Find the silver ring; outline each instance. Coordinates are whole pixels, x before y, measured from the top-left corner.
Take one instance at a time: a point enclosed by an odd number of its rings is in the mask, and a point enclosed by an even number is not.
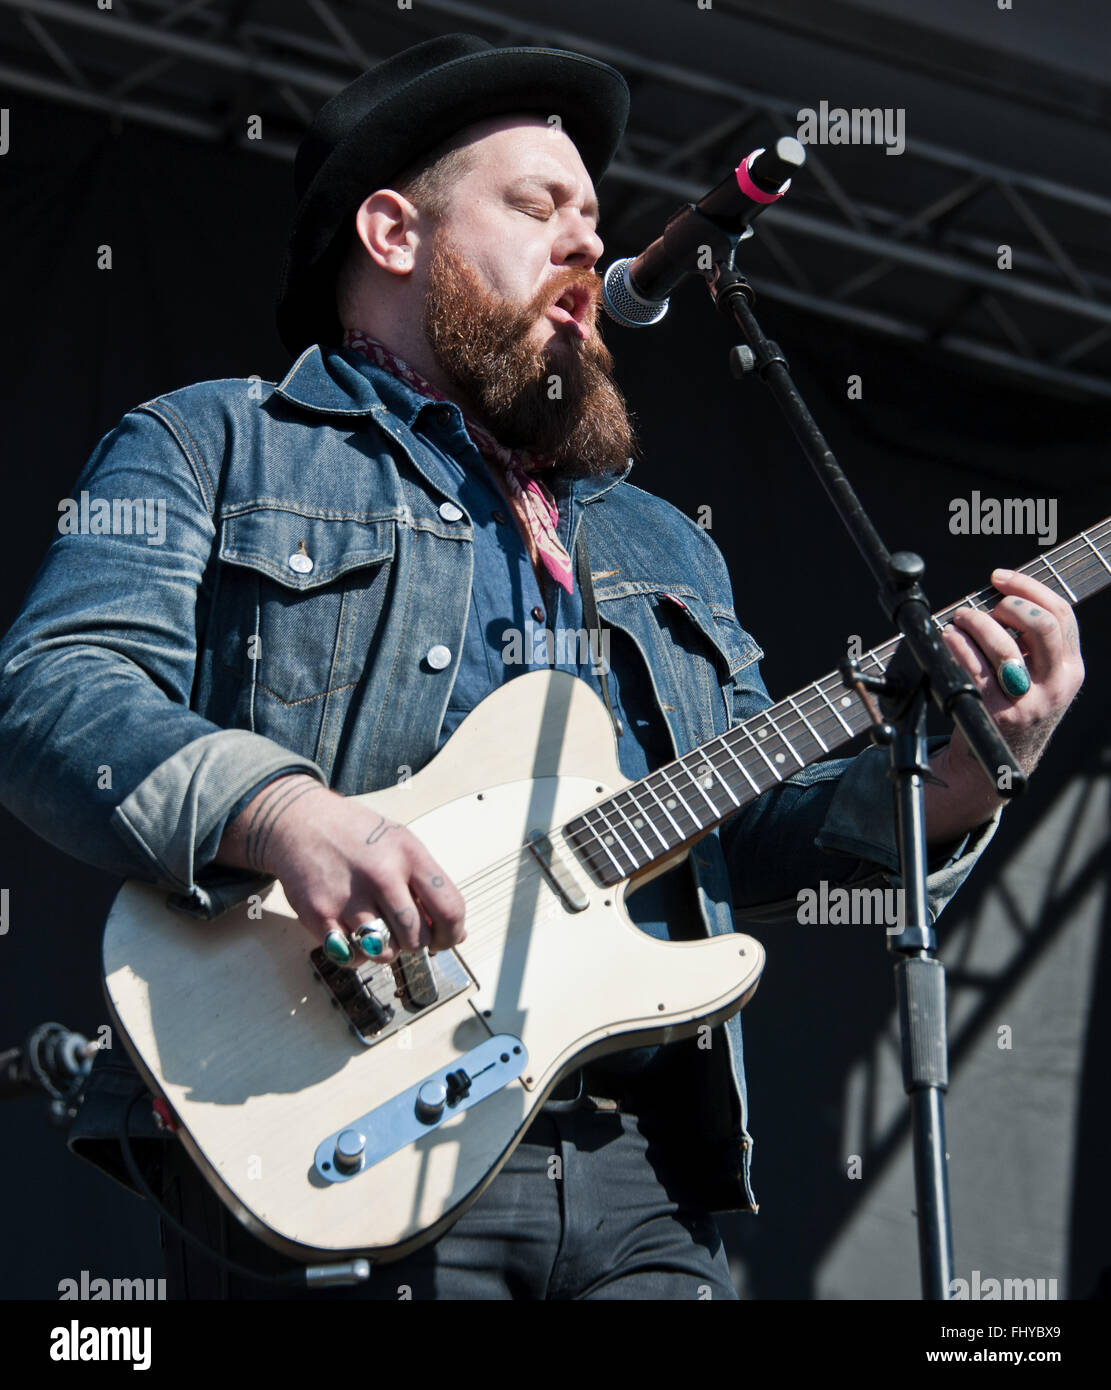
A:
[[[390,929],[380,918],[368,923],[362,924],[352,931],[352,937],[358,947],[368,956],[373,958],[379,956],[390,943]]]

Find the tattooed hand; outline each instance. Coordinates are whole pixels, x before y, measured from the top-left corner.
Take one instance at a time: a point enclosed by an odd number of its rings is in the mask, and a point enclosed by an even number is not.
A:
[[[216,861],[277,877],[301,923],[321,945],[330,930],[340,930],[348,939],[355,926],[380,917],[391,930],[391,943],[378,959],[384,963],[394,960],[399,950],[447,949],[465,940],[463,898],[421,841],[404,826],[328,789],[307,774],[294,774],[276,779],[261,791],[225,831]],[[367,958],[353,948],[352,965]]]
[[[1081,686],[1085,675],[1075,617],[1069,604],[1044,585],[1019,572],[995,570],[992,575],[993,586],[1004,596],[989,614],[967,606],[958,609],[942,634],[953,656],[973,677],[988,711],[1025,773],[1032,772],[1052,733]],[[989,783],[960,732],[956,730],[949,745],[931,759],[931,768],[939,781],[926,787],[927,830],[931,844],[954,839],[990,817],[1001,801],[997,789]],[[1009,695],[1001,688],[997,672],[1002,662],[1020,658],[1029,672],[1030,688],[1018,698]]]

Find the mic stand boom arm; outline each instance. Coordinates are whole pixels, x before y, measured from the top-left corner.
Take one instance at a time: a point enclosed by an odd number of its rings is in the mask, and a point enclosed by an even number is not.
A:
[[[724,232],[716,240],[714,269],[705,275],[715,305],[738,324],[748,345],[734,347],[731,358],[738,378],[754,370],[771,391],[846,528],[876,579],[881,607],[902,633],[902,641],[882,680],[862,674],[851,661],[842,665],[843,680],[872,708],[866,692],[877,691],[886,723],[873,716],[872,740],[890,746],[900,864],[906,909],[900,932],[888,935],[888,947],[897,958],[894,967],[901,1038],[903,1081],[911,1106],[922,1293],[925,1299],[947,1300],[954,1271],[946,1160],[943,1095],[948,1085],[944,966],[935,956],[937,938],[929,922],[926,893],[927,861],[924,784],[929,775],[925,731],[927,697],[960,728],[982,768],[1004,798],[1025,787],[1025,777],[985,709],[978,691],[941,640],[921,585],[925,564],[914,552],[889,553],[803,401],[779,347],[764,335],[752,311],[753,291],[734,264],[737,239]]]

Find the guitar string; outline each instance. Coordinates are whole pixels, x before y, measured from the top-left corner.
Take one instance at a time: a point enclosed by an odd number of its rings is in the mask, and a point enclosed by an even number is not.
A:
[[[658,789],[651,786],[651,780],[658,777],[665,781],[671,781],[667,774],[674,768],[691,780],[687,790],[694,795],[694,785],[699,781],[684,764],[698,753],[697,768],[707,766],[715,773],[722,767],[731,767],[733,761],[743,765],[746,756],[750,756],[747,751],[739,757],[735,749],[728,745],[733,735],[744,735],[752,742],[754,750],[774,773],[772,765],[753,738],[749,726],[757,724],[763,716],[771,726],[776,736],[794,755],[801,767],[807,765],[798,755],[792,745],[790,735],[794,734],[796,740],[802,744],[802,731],[817,724],[820,732],[833,731],[836,738],[837,721],[845,722],[834,709],[835,720],[830,720],[823,704],[832,706],[827,693],[822,688],[823,684],[833,680],[835,689],[844,690],[839,676],[825,676],[815,682],[803,692],[799,692],[783,701],[770,703],[765,709],[710,742],[720,745],[708,754],[704,751],[694,750],[650,773],[647,777],[620,790],[570,819],[584,821],[584,827],[574,833],[592,835],[597,839],[597,828],[589,824],[587,818],[593,812],[605,815],[601,808],[611,807],[628,822],[619,803],[624,797],[627,805],[633,806],[642,823],[634,829],[639,829],[647,822],[668,847],[651,855],[647,863],[641,865],[625,846],[620,846],[624,857],[631,860],[631,867],[623,872],[614,858],[614,864],[622,874],[620,883],[656,859],[677,851],[685,841],[667,843],[666,837],[659,836],[658,826],[667,824],[667,815],[657,815],[654,807],[649,807],[647,814],[634,793],[635,788],[648,788],[639,793],[644,796],[650,793],[658,798]],[[491,892],[497,892],[503,901],[506,887],[510,888],[510,897],[522,879],[520,873],[521,865],[542,875],[540,868],[534,859],[522,857],[530,852],[523,846],[489,865],[472,877],[459,883],[460,891],[469,890],[468,913],[483,912],[493,905],[488,900]],[[1111,531],[1111,518],[1087,533],[1083,533],[1051,554],[1054,561],[1063,567],[1070,553],[1082,552],[1085,556],[1080,587],[1087,587],[1083,582],[1089,569],[1106,570],[1111,574],[1111,569],[1093,545],[1090,556],[1086,548],[1086,537],[1096,536],[1101,531]],[[989,586],[966,597],[935,615],[934,622],[941,623],[959,608],[970,603],[975,604],[988,601],[997,591]],[[870,658],[882,670],[885,663],[881,654],[887,650],[893,651],[901,639],[895,636],[866,654],[861,659]],[[713,825],[747,802],[718,808],[710,797],[705,797],[715,812],[709,824]],[[679,813],[694,823],[686,838],[691,839],[709,827],[699,822],[688,809]],[[583,847],[567,839],[562,833],[563,827],[547,831],[550,840],[555,835],[580,853]],[[784,776],[777,775],[758,790],[757,795],[785,780],[792,774],[789,770]],[[778,724],[771,714],[782,705],[792,705],[798,712],[797,717],[792,710],[783,710]],[[1046,562],[1047,557],[1038,557],[1022,568],[1024,572]],[[1052,563],[1047,565],[1051,578],[1059,581],[1052,586],[1058,589],[1062,580],[1054,572]],[[519,868],[511,878],[504,872],[516,860]],[[1069,577],[1077,582],[1078,575],[1070,570]],[[721,764],[715,761],[720,754],[723,758]],[[713,784],[712,778],[706,778],[711,788]],[[853,737],[857,731],[850,731],[849,737]],[[809,737],[814,740],[814,732],[810,731]],[[752,764],[759,770],[759,761]],[[672,798],[672,808],[678,809]],[[472,934],[468,933],[468,941],[472,941]],[[1066,592],[1060,595],[1067,599]],[[638,836],[643,846],[645,841]]]
[[[791,751],[802,767],[808,763],[795,752],[793,741],[804,747],[807,734],[823,752],[821,735],[832,732],[837,742],[837,724],[841,718],[834,708],[832,720],[825,706],[830,704],[829,693],[822,687],[836,679],[835,689],[843,689],[839,678],[823,677],[805,692],[769,706],[712,742],[720,746],[699,753],[695,770],[707,765],[714,773],[725,767],[731,768],[734,761],[760,768],[747,749],[742,749],[738,759],[737,733],[752,739],[751,726],[756,725],[758,733],[766,735],[769,725],[776,736],[766,744],[770,751],[777,740]],[[674,768],[688,777],[693,784],[686,789],[694,795],[694,782],[705,781],[715,790],[712,778],[701,779],[693,776],[688,764],[694,755],[693,751],[655,771],[637,783],[633,783],[573,818],[586,822],[569,840],[578,851],[585,848],[579,841],[584,837],[597,836],[597,824],[591,826],[589,819],[592,813],[601,813],[604,820],[609,820],[599,808],[612,807],[618,816],[628,821],[625,811],[631,808],[634,813],[633,829],[649,826],[664,846],[660,854],[672,852],[681,844],[707,828],[689,809],[680,808],[672,795],[668,795],[669,807],[691,823],[681,841],[659,834],[659,828],[676,819],[658,811],[650,802],[668,789],[663,784],[670,780],[668,773]],[[939,613],[936,618],[939,623],[964,604],[986,601],[997,591],[988,588],[962,600]],[[894,650],[900,639],[894,638],[865,655],[881,669],[884,663],[882,653]],[[466,883],[473,890],[479,888],[482,878],[499,870],[507,861],[503,860],[495,863]],[[714,811],[711,824],[739,806],[719,805],[707,797]],[[629,875],[644,866],[622,846],[620,851],[630,860]],[[777,774],[758,790],[765,791],[791,775],[789,771],[783,776]],[[757,743],[753,742],[753,749],[774,773],[775,771]],[[597,857],[599,852],[595,847],[587,853],[586,858]],[[1091,560],[1086,558],[1085,568],[1092,568]],[[781,713],[778,722],[773,715],[778,709]],[[775,755],[782,761],[784,756],[781,752]],[[617,843],[617,837],[611,836],[611,843]],[[649,862],[658,856],[653,852]],[[1074,583],[1078,576],[1071,572]],[[793,709],[780,708],[789,704]],[[1097,554],[1097,563],[1103,565]]]
[[[683,840],[667,842],[665,837],[659,836],[658,826],[666,824],[666,816],[657,815],[654,807],[650,807],[645,816],[645,809],[633,794],[634,788],[647,786],[647,791],[658,798],[658,789],[650,786],[651,780],[677,766],[692,781],[687,790],[694,794],[694,783],[700,779],[691,778],[691,769],[684,764],[692,758],[693,753],[688,753],[675,762],[655,771],[638,783],[633,783],[572,819],[587,822],[575,835],[592,835],[597,839],[597,826],[591,826],[586,819],[592,812],[600,812],[604,819],[608,819],[600,809],[611,805],[615,812],[628,822],[629,818],[625,813],[625,809],[631,806],[639,818],[639,824],[634,827],[630,821],[630,828],[638,829],[644,827],[646,822],[651,825],[656,834],[667,847],[657,855],[654,851],[650,852],[648,860],[642,865],[622,844],[621,851],[626,859],[630,859],[630,867],[626,870],[622,870],[616,859],[612,860],[624,879],[646,867],[648,863],[668,853],[674,853],[687,839],[691,839],[707,827],[687,810],[679,812],[693,823]],[[793,748],[789,735],[793,734],[798,742],[802,743],[802,731],[808,720],[811,727],[816,720],[808,718],[812,714],[825,729],[832,728],[836,735],[836,724],[831,723],[826,712],[822,707],[822,700],[829,704],[828,694],[821,688],[823,683],[830,681],[828,676],[814,683],[812,688],[818,697],[817,705],[809,704],[815,698],[807,693],[807,708],[801,708],[796,697],[788,697],[788,701],[779,703],[790,703],[797,709],[801,717],[794,719],[791,711],[783,711],[780,719],[784,732],[780,730],[771,714],[778,706],[773,703],[741,725],[735,727],[714,741],[726,745],[713,750],[708,756],[704,753],[700,754],[697,765],[699,769],[705,766],[716,772],[723,766],[731,766],[730,759],[743,763],[744,757],[738,759],[735,749],[729,745],[730,735],[745,734],[753,743],[753,747],[772,771],[775,771],[770,762],[752,738],[750,729],[746,727],[759,722],[761,715],[765,716],[781,742],[790,749],[801,766],[806,765]],[[522,851],[518,850],[489,866],[473,877],[460,883],[461,891],[465,886],[471,889],[471,902],[478,908],[481,903],[481,892],[488,893],[492,889],[505,888],[507,881],[502,870],[516,858],[520,860]],[[936,621],[940,622],[947,615],[966,603],[988,598],[997,591],[989,587],[978,594],[969,596],[936,615]],[[740,808],[739,804],[719,806],[715,804],[711,798],[705,797],[714,813],[709,825],[714,824],[732,811]],[[893,650],[900,639],[894,638],[865,656],[872,658],[882,670],[882,660],[878,655],[886,648]],[[792,774],[788,771],[785,776],[775,775],[775,779],[767,782],[766,786],[758,788],[760,793],[776,785],[776,781],[785,780]],[[482,884],[482,879],[488,879],[492,875],[498,875],[497,879],[487,884]],[[1096,558],[1100,566],[1108,568],[1111,573],[1111,567],[1107,567],[1096,551]],[[570,841],[576,850],[582,850],[582,846]],[[595,848],[590,851],[589,855],[596,855],[600,852]],[[706,778],[707,785],[713,787],[712,778]],[[720,763],[716,761],[719,755],[724,755],[724,760]],[[1031,566],[1038,564],[1045,557],[1039,557]],[[1111,528],[1111,523],[1104,523],[1102,529]],[[838,677],[836,689],[843,688]],[[642,845],[647,849],[644,839],[638,835]],[[1060,563],[1063,557],[1058,554],[1054,556]],[[624,808],[619,804],[622,799],[626,802]],[[676,808],[676,803],[672,798],[671,806]],[[1091,568],[1090,559],[1086,564],[1086,568]],[[1071,576],[1075,582],[1077,576],[1073,573]],[[616,837],[610,841],[617,844]],[[645,796],[647,792],[643,791],[639,794]],[[1065,551],[1066,547],[1062,546],[1061,551]],[[766,728],[760,731],[766,733]],[[759,762],[755,766],[759,769]],[[1078,544],[1075,549],[1081,548]]]

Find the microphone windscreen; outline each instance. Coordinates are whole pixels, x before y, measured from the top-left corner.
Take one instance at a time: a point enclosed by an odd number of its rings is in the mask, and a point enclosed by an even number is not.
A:
[[[612,263],[604,275],[601,296],[604,311],[618,323],[628,327],[646,326],[658,322],[667,312],[670,300],[654,301],[646,300],[637,294],[630,281],[629,270],[633,261],[627,258]]]

